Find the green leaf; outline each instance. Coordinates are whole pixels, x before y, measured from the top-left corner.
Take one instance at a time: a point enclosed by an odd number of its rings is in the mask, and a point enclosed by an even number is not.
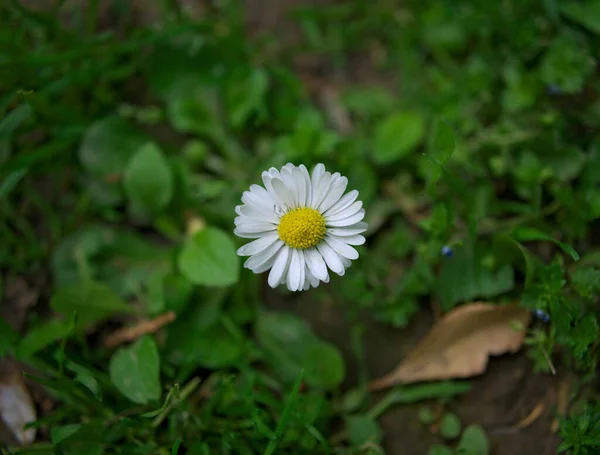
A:
[[[571,275],[571,283],[576,292],[581,296],[585,298],[593,298],[596,294],[600,292],[600,270],[590,267],[578,269]]]
[[[583,88],[587,78],[594,72],[594,61],[589,49],[587,42],[584,38],[572,33],[563,33],[556,38],[544,56],[540,69],[541,77],[545,84],[558,87],[562,92],[571,94],[580,92]]]
[[[237,282],[239,278],[239,259],[237,255],[235,245],[229,235],[217,228],[207,227],[187,240],[177,259],[179,269],[184,276],[195,284],[200,285],[218,287],[224,287],[229,286]]]
[[[418,413],[419,421],[424,424],[428,425],[432,423],[435,419],[435,417],[433,411],[428,407],[423,407],[419,409]]]
[[[135,403],[144,404],[159,400],[161,395],[161,387],[159,374],[160,360],[157,346],[153,338],[149,336],[144,336],[128,347],[119,349],[111,358],[109,369],[112,382],[122,394]]]
[[[101,398],[101,394],[99,386],[97,381],[92,372],[88,369],[82,366],[71,361],[67,361],[65,364],[65,368],[71,372],[75,373],[75,380],[85,386],[89,390],[91,391],[94,396],[100,400]]]
[[[19,335],[4,319],[0,319],[0,360],[15,348],[19,339]],[[0,290],[0,295],[3,295],[1,288]]]
[[[595,316],[592,314],[586,314],[575,326],[571,328],[568,338],[568,345],[571,347],[576,358],[582,359],[587,352],[591,344],[597,339],[598,333],[598,323]]]
[[[228,82],[226,94],[226,99],[231,123],[234,128],[240,128],[247,121],[249,117],[263,105],[269,82],[267,74],[263,68],[252,68],[246,71],[243,71],[240,75],[236,75]]]
[[[54,445],[54,453],[59,453],[65,455],[100,455],[104,453],[104,445],[103,438],[105,434],[105,427],[101,421],[94,421],[84,424],[73,424],[60,427],[56,427],[51,430],[51,438]]]
[[[462,381],[440,381],[432,383],[407,386],[397,386],[389,392],[369,411],[368,415],[373,418],[376,418],[382,414],[390,407],[397,404],[408,404],[436,398],[440,399],[449,398],[468,392],[471,388],[470,382]]]
[[[103,177],[119,175],[124,171],[127,164],[133,155],[147,142],[148,138],[137,130],[124,120],[116,116],[109,116],[91,124],[84,134],[79,150],[79,158],[82,165],[89,173],[97,177]]]
[[[303,357],[303,364],[305,371],[305,381],[311,386],[319,388],[328,389],[334,388],[341,383],[344,378],[345,372],[345,365],[342,356],[337,348],[330,343],[320,342],[314,342],[307,347]]]
[[[168,163],[161,150],[154,143],[147,143],[138,150],[128,163],[125,173],[124,182],[126,193],[130,201],[144,212],[150,215],[156,215],[168,205],[173,195],[173,177]]]
[[[445,413],[442,417],[440,424],[440,432],[442,436],[446,439],[452,439],[456,438],[460,434],[461,428],[461,422],[455,414],[451,413]]]
[[[428,455],[453,455],[453,453],[452,449],[446,446],[437,444],[433,444],[430,448],[428,452]]]
[[[27,333],[18,345],[16,354],[19,359],[25,360],[29,358],[37,352],[51,344],[67,336],[72,328],[71,322],[57,319],[52,319],[48,321],[29,329]]]
[[[290,382],[296,379],[302,369],[302,362],[307,346],[318,340],[306,322],[290,314],[275,312],[260,312],[257,318],[255,328],[255,334],[258,342],[265,352],[265,358],[281,379],[285,382]]]
[[[489,455],[490,451],[488,439],[486,434],[482,427],[475,425],[470,425],[465,430],[462,435],[456,450],[457,455]]]
[[[22,104],[12,111],[7,115],[0,121],[0,142],[8,139],[17,128],[32,114],[33,110],[29,104]]]
[[[189,332],[182,334],[183,339],[189,340],[178,343],[172,342],[169,346],[173,349],[169,357],[172,362],[179,365],[198,366],[214,369],[234,365],[240,358],[244,351],[244,340],[237,337],[233,334],[222,323],[217,323],[204,330],[197,332]],[[189,333],[194,333],[193,337],[189,337]]]
[[[8,196],[8,195],[16,186],[26,174],[28,170],[22,169],[20,170],[14,171],[8,174],[3,180],[0,184],[0,200]]]
[[[377,126],[375,131],[374,156],[375,161],[382,166],[399,160],[415,149],[421,141],[425,132],[425,120],[421,114],[414,112],[402,112],[390,116]]]
[[[353,447],[359,448],[368,443],[374,444],[378,444],[382,441],[383,432],[380,426],[376,421],[365,415],[354,415],[346,418],[346,430],[349,436],[350,442]]]
[[[456,248],[453,257],[444,261],[434,287],[434,291],[440,300],[444,310],[448,310],[460,302],[472,301],[476,298],[490,298],[509,291],[514,287],[514,270],[508,265],[504,265],[495,270],[485,264],[483,252],[479,249],[473,252],[465,248]]]
[[[560,9],[563,14],[573,21],[578,23],[595,33],[600,35],[600,0],[587,0],[589,1],[577,2],[570,2],[561,4]]]
[[[563,251],[571,256],[573,260],[578,261],[579,259],[579,254],[571,247],[563,242],[559,241],[539,230],[532,228],[520,226],[514,229],[511,234],[515,240],[522,242],[537,241],[549,241],[554,243],[562,249]]]
[[[78,283],[64,287],[57,292],[51,299],[50,305],[54,310],[67,316],[71,316],[76,311],[78,318],[78,325],[84,327],[90,324],[107,318],[115,314],[132,311],[130,307],[122,300],[109,288],[103,284],[97,283],[93,281],[84,280]]]
[[[442,164],[445,164],[451,157],[455,149],[455,135],[453,129],[446,123],[442,121],[436,122],[434,132],[432,138],[433,138],[429,145],[428,153],[430,157]]]

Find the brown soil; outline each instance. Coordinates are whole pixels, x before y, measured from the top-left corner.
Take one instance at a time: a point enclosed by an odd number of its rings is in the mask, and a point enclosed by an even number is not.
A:
[[[492,455],[554,455],[560,440],[551,429],[555,415],[559,388],[564,380],[559,373],[557,377],[533,372],[531,362],[521,353],[516,355],[491,358],[486,374],[471,380],[472,390],[450,402],[446,409],[455,413],[464,425],[479,424],[487,430],[492,445]],[[286,297],[268,288],[265,292],[266,307],[274,310],[290,312],[309,322],[313,330],[322,338],[337,345],[344,355],[347,367],[346,387],[357,386],[358,370],[357,359],[351,348],[350,336],[353,324],[349,321],[341,304],[334,304],[329,301],[316,301],[312,293]],[[406,352],[425,335],[433,323],[433,316],[424,308],[406,329],[396,329],[384,324],[374,321],[365,315],[360,321],[365,327],[363,338],[367,367],[370,380],[390,372],[400,361]],[[445,442],[436,433],[436,427],[427,427],[419,422],[417,413],[423,402],[416,405],[398,405],[388,410],[379,420],[385,433],[383,445],[388,455],[425,455],[432,444]],[[530,425],[520,429],[517,425],[531,414],[537,414],[537,408],[543,408],[541,412]],[[378,401],[386,392],[382,391],[373,396],[373,402]],[[433,402],[424,404],[437,405]]]

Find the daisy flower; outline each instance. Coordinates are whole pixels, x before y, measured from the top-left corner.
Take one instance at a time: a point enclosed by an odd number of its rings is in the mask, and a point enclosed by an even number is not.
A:
[[[239,256],[250,256],[243,265],[255,273],[269,272],[268,283],[273,288],[284,284],[292,291],[306,290],[318,286],[321,281],[329,282],[329,270],[341,276],[359,255],[353,245],[362,245],[366,239],[361,235],[367,228],[367,224],[361,221],[366,216],[361,201],[357,201],[358,191],[354,190],[344,194],[349,180],[339,174],[327,172],[323,164],[318,164],[310,175],[304,164],[297,167],[289,162],[279,171],[273,167],[261,174],[264,186],[252,185],[242,196],[242,205],[236,207],[235,234],[240,237],[256,239],[237,250]]]

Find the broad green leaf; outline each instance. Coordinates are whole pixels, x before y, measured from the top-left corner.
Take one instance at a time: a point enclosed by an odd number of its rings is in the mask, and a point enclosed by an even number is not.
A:
[[[135,403],[144,404],[159,400],[161,395],[161,387],[159,371],[160,363],[158,349],[153,338],[145,335],[129,347],[121,348],[112,356],[109,367],[111,380],[122,394]]]
[[[380,426],[376,421],[365,415],[354,415],[346,418],[346,430],[349,436],[350,442],[353,447],[361,447],[366,444],[378,444],[382,441],[383,432]]]
[[[453,450],[449,447],[443,445],[437,444],[433,444],[430,448],[428,454],[429,455],[452,455],[454,454]]]
[[[103,282],[124,299],[140,295],[142,287],[153,274],[160,272],[165,273],[171,266],[171,249],[161,245],[153,244],[140,235],[127,230],[122,230],[100,225],[90,225],[72,233],[68,236],[54,249],[52,257],[52,268],[55,281],[58,287],[75,284],[85,277],[90,277],[95,280]]]
[[[168,329],[168,336],[165,348],[170,361],[178,365],[196,365],[202,362],[211,364],[220,363],[226,365],[236,360],[242,343],[227,333],[219,322],[221,315],[223,302],[226,295],[225,291],[212,291],[204,295],[197,296],[195,302],[186,309]],[[218,337],[220,345],[219,349],[221,358],[210,358],[211,348],[210,341],[211,337]],[[215,326],[219,326],[212,333],[211,331]],[[194,336],[188,336],[192,332]]]
[[[52,298],[50,304],[52,309],[67,316],[71,316],[76,311],[79,325],[83,327],[111,316],[118,313],[131,312],[131,308],[109,288],[105,285],[93,281],[83,280],[78,283],[64,287],[57,292]]]
[[[554,243],[562,249],[563,251],[571,256],[573,260],[578,261],[579,259],[579,254],[570,246],[546,234],[538,229],[521,226],[514,229],[511,235],[516,240],[521,242],[538,241],[549,241]]]
[[[442,436],[447,439],[453,439],[457,437],[460,433],[461,429],[461,422],[455,414],[451,413],[445,413],[442,417],[440,424],[440,432]]]
[[[138,150],[128,163],[125,171],[124,182],[126,193],[131,203],[149,215],[156,215],[168,205],[173,195],[173,177],[168,163],[161,150],[154,143],[147,143]]]
[[[178,267],[182,274],[192,282],[198,285],[217,287],[225,287],[236,283],[239,278],[239,259],[237,255],[235,245],[230,236],[221,230],[213,227],[207,227],[197,233],[186,241],[177,259]]]
[[[170,349],[170,353],[169,357],[170,361],[178,365],[191,366],[200,366],[213,369],[234,365],[240,358],[244,350],[244,340],[236,337],[222,324],[218,322],[202,330],[174,336],[177,338],[171,338],[173,332],[170,333],[168,348]],[[193,337],[189,337],[189,333],[194,333]]]
[[[131,157],[147,142],[148,138],[124,120],[116,116],[109,116],[97,121],[90,125],[84,134],[79,151],[79,158],[83,167],[91,174],[97,177],[117,176],[123,173]]]
[[[51,344],[66,337],[72,329],[72,323],[66,320],[52,319],[37,326],[30,328],[25,336],[18,344],[16,354],[19,359],[25,360],[29,358],[37,352]]]
[[[460,302],[472,301],[476,298],[491,298],[511,290],[514,286],[514,272],[511,266],[507,265],[494,269],[484,263],[483,253],[478,249],[473,253],[464,248],[456,248],[453,257],[444,261],[434,287],[434,292],[441,302],[443,309],[447,311]]]
[[[477,425],[470,425],[465,430],[462,435],[456,450],[456,455],[489,455],[490,449],[487,436],[483,428]]]
[[[594,72],[594,61],[589,49],[587,42],[584,38],[572,33],[563,33],[555,38],[550,47],[545,54],[540,67],[541,78],[546,85],[558,87],[562,92],[571,94],[580,92],[583,88],[587,78]]]
[[[344,378],[345,374],[345,366],[344,361],[338,349],[334,346],[328,343],[318,341],[310,344],[306,349],[303,356],[303,364],[305,380],[310,386],[318,388],[329,389],[333,388],[340,384]]]
[[[446,163],[451,157],[455,149],[455,135],[453,129],[446,123],[442,121],[436,122],[431,142],[430,141],[428,155],[442,164]]]
[[[227,85],[226,98],[231,123],[234,128],[240,128],[247,121],[249,117],[263,105],[269,82],[267,74],[265,70],[261,68],[252,68],[231,78]]]
[[[425,132],[425,121],[422,115],[416,112],[402,112],[393,115],[384,120],[377,127],[375,131],[374,148],[374,158],[377,163],[381,165],[385,165],[399,160],[411,152],[420,144]]]
[[[306,322],[290,314],[275,312],[262,312],[258,315],[255,327],[255,333],[257,340],[265,352],[266,359],[279,377],[286,382],[293,382],[302,369],[302,362],[307,346],[318,341]]]
[[[600,0],[587,0],[589,1],[578,2],[572,1],[561,4],[560,9],[562,13],[570,19],[582,25],[592,32],[600,35]]]
[[[367,117],[384,114],[393,108],[394,99],[391,93],[385,89],[379,86],[366,86],[362,87],[352,87],[347,89],[342,95],[342,101],[348,110],[360,116]]]

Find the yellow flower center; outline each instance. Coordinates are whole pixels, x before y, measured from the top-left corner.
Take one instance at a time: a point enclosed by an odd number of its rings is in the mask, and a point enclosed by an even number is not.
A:
[[[278,228],[278,232],[279,238],[289,246],[296,249],[304,249],[312,247],[316,245],[323,239],[326,232],[325,221],[324,217],[315,209],[305,207],[292,210],[285,214],[280,220]]]

